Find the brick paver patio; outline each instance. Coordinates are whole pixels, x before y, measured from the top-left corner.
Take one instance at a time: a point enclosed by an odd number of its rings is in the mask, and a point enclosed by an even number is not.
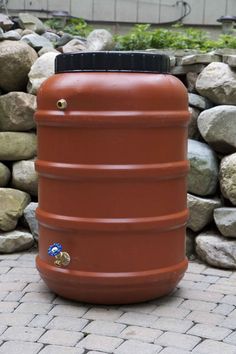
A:
[[[214,269],[197,262],[190,262],[188,272],[176,290],[171,296],[137,305],[111,306],[98,306],[77,303],[60,298],[50,292],[38,275],[34,261],[36,251],[7,255],[0,255],[0,353],[11,354],[86,354],[112,353],[119,354],[186,354],[190,353],[199,354],[236,354],[236,272]]]

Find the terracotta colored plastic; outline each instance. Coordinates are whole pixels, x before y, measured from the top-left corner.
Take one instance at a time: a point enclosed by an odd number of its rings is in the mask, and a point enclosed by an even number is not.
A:
[[[91,72],[58,74],[48,79],[42,86],[38,95],[38,109],[36,116],[38,131],[38,156],[36,167],[39,174],[39,206],[37,213],[40,234],[37,267],[48,287],[61,296],[85,302],[107,304],[119,304],[139,302],[159,297],[171,292],[182,277],[187,267],[187,260],[185,256],[185,226],[188,214],[186,203],[186,180],[188,165],[186,158],[187,126],[189,118],[186,89],[178,79],[170,75],[145,73]],[[48,247],[56,242],[60,243],[72,259],[67,267],[58,267],[54,265],[54,258],[48,255]],[[68,107],[62,111],[57,108],[58,99],[65,99]]]

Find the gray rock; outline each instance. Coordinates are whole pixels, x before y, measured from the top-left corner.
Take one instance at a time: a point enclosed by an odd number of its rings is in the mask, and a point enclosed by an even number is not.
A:
[[[22,36],[23,30],[20,28],[18,28],[13,31],[17,32],[20,36]]]
[[[64,33],[61,38],[57,41],[56,46],[58,47],[62,47],[74,38],[71,34],[65,33]]]
[[[210,195],[215,193],[217,185],[218,177],[218,166],[217,157],[214,151],[206,144],[190,139],[188,141],[188,158],[190,162],[190,171],[188,177],[188,192],[201,196],[205,196]]]
[[[194,139],[195,140],[199,140],[200,136],[200,133],[198,129],[197,122],[198,117],[200,113],[200,110],[196,109],[198,108],[189,107],[190,117],[190,121],[188,127],[188,138]]]
[[[6,40],[0,43],[0,89],[6,92],[15,91],[20,91],[24,90],[27,84],[28,78],[28,74],[32,65],[38,57],[36,52],[29,46],[24,42],[20,41],[12,41]]]
[[[35,128],[34,114],[36,107],[36,96],[22,92],[12,92],[5,95],[0,96],[0,130],[5,131],[26,131]]]
[[[20,39],[25,42],[32,47],[37,51],[44,47],[53,47],[52,43],[46,38],[35,33],[27,35],[25,35]]]
[[[78,39],[73,39],[70,41],[65,45],[62,48],[63,53],[68,53],[72,52],[85,51],[86,49],[85,43]]]
[[[35,160],[22,160],[24,161],[19,161],[14,163],[13,165],[12,174],[12,186],[15,188],[26,192],[33,196],[37,196],[38,194],[38,176],[35,170],[34,161]]]
[[[187,223],[187,227],[196,232],[202,230],[206,225],[210,224],[213,220],[213,215],[214,209],[221,207],[221,203],[220,199],[216,198],[202,198],[189,194],[188,193],[187,199],[189,211],[189,218]]]
[[[24,35],[34,34],[35,32],[29,29],[24,29],[26,30],[22,30],[21,37],[26,36]]]
[[[18,220],[23,214],[25,208],[30,202],[30,195],[24,192],[15,189],[7,188],[0,188],[0,206],[1,204],[0,213],[0,230],[4,231],[8,231],[12,230],[16,227]]]
[[[0,253],[11,253],[26,250],[32,247],[34,243],[34,240],[32,234],[25,230],[13,230],[15,231],[5,232],[0,232]]]
[[[49,40],[49,41],[53,43],[57,43],[60,39],[60,36],[53,32],[46,31],[48,32],[45,32],[42,36]]]
[[[7,185],[9,181],[11,174],[9,168],[2,163],[0,161],[0,187],[3,187]]]
[[[236,205],[236,153],[230,155],[225,157],[221,160],[219,178],[221,191],[224,197],[230,200],[233,205]]]
[[[201,110],[205,110],[211,108],[213,105],[209,100],[199,95],[193,93],[189,93],[188,95],[189,101],[189,105],[193,107],[195,107]]]
[[[36,142],[36,133],[10,132],[0,132],[0,160],[5,161],[15,161],[24,159],[28,159],[32,158],[36,156],[37,143]]]
[[[215,231],[210,231],[202,233],[196,237],[196,251],[199,257],[205,262],[212,266],[225,269],[236,269],[236,240],[227,239],[222,236]]]
[[[14,24],[7,15],[6,15],[2,13],[0,13],[0,27],[5,31],[7,31],[12,28],[13,24]]]
[[[91,51],[95,51],[110,50],[114,48],[114,42],[111,33],[104,29],[98,29],[94,30],[88,35],[87,40],[87,50]]]
[[[223,62],[227,64],[232,67],[236,67],[236,55],[226,55],[224,56],[223,57]]]
[[[221,63],[213,62],[206,67],[200,74],[197,80],[196,84],[196,88],[200,95],[206,97],[216,104],[232,104],[232,105],[236,104],[236,72],[225,63]]]
[[[223,236],[228,237],[232,237],[236,238],[236,208],[224,207],[213,210],[215,211],[214,212],[214,219],[217,226],[217,227]]]
[[[201,64],[194,64],[192,65],[178,65],[172,68],[171,67],[170,73],[173,75],[183,75],[188,73],[189,72],[200,73],[205,67],[205,65]]]
[[[53,52],[48,52],[50,53],[46,53],[37,59],[35,63],[33,64],[29,73],[29,81],[27,89],[29,93],[34,94],[36,94],[39,88],[44,81],[48,78],[53,75],[55,71],[54,66],[55,68],[55,59],[58,54]]]
[[[187,257],[191,257],[194,254],[195,250],[195,237],[196,237],[195,233],[188,229],[186,231],[186,255]]]
[[[201,134],[205,141],[215,150],[219,152],[224,154],[231,153],[236,151],[236,107],[228,105],[220,105],[204,111],[199,115],[198,120],[198,127]]]
[[[52,52],[59,54],[61,54],[59,51],[51,47],[45,47],[41,48],[38,52],[39,57],[47,53]]]
[[[41,20],[40,20],[35,16],[31,15],[33,14],[25,13],[19,13],[18,18],[19,16],[19,22],[20,26],[24,29],[28,29],[33,31],[39,34],[41,34],[45,32],[45,27]]]
[[[21,35],[17,32],[14,30],[10,30],[12,31],[9,31],[5,33],[4,32],[3,38],[9,40],[19,40],[21,39]]]
[[[212,62],[220,62],[221,60],[221,56],[218,55],[211,52],[209,53],[203,54],[197,53],[199,54],[194,54],[188,55],[183,57],[181,61],[181,65],[201,64],[208,64]]]
[[[4,40],[4,32],[0,26],[0,41],[3,40]]]
[[[186,74],[186,78],[187,84],[188,92],[192,93],[196,92],[195,85],[196,85],[196,81],[198,77],[198,73],[194,72],[189,72]]]
[[[38,206],[38,203],[34,203],[32,202],[25,208],[24,212],[24,216],[27,223],[33,236],[36,241],[38,241],[39,237],[38,224],[37,220],[35,216],[35,213]]]

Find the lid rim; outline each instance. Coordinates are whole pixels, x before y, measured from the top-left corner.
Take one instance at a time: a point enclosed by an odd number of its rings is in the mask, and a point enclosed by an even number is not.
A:
[[[97,52],[89,52],[67,53],[58,55],[55,60],[55,73],[82,72],[123,72],[158,73],[169,73],[170,69],[170,60],[168,56],[164,54],[149,53],[145,52],[119,51],[99,51]]]

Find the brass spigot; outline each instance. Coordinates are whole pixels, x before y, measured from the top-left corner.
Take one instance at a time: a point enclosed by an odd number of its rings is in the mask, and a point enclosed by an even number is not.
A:
[[[62,251],[62,245],[58,243],[53,243],[55,244],[50,245],[48,249],[48,254],[51,256],[55,257],[55,259],[54,264],[59,267],[65,266],[69,265],[69,264],[71,260],[70,255],[66,252]]]

